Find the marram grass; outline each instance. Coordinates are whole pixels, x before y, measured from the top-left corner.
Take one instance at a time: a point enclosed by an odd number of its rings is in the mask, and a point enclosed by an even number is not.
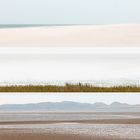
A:
[[[136,86],[123,86],[101,87],[96,86],[87,84],[83,84],[79,83],[80,84],[65,84],[64,86],[54,85],[33,85],[17,86],[0,86],[0,92],[140,92],[140,87]]]

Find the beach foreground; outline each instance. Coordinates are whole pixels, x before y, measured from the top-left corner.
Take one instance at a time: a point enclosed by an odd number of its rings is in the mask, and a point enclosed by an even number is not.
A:
[[[65,113],[67,112],[59,113],[49,113],[42,112],[38,113],[26,112],[19,113],[15,112],[0,113],[1,120],[0,125],[0,138],[3,140],[32,140],[32,139],[36,140],[40,139],[41,140],[61,140],[65,139],[70,140],[139,140],[140,134],[140,120],[139,113],[104,113],[85,113],[87,112],[79,113]]]
[[[38,124],[35,123],[31,124],[16,124],[10,125],[12,124],[1,125],[0,132],[0,138],[3,140],[19,140],[17,139],[24,140],[32,139],[36,140],[39,139],[43,140],[47,139],[52,140],[61,140],[65,139],[70,140],[116,140],[139,140],[140,134],[140,124],[113,124],[113,121],[107,122],[110,124],[93,124],[87,121],[87,123],[74,123],[70,122],[62,123],[58,123]],[[122,123],[120,119],[120,122],[119,121],[117,122]],[[127,122],[129,123],[129,119]]]
[[[11,130],[5,132],[5,131],[0,132],[0,138],[3,140],[20,140],[18,139],[23,140],[115,140],[115,139],[107,137],[103,137],[95,136],[92,137],[86,136],[83,137],[78,135],[74,135],[60,134],[50,134],[44,133],[46,134],[38,133],[39,134],[35,133],[21,133],[23,132],[15,133],[14,132],[12,133],[8,132]]]

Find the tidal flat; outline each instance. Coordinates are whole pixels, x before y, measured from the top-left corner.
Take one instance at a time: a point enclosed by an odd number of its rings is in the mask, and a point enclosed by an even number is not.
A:
[[[38,139],[45,140],[43,139],[57,140],[61,139],[82,140],[87,139],[92,140],[99,140],[103,139],[118,140],[122,139],[123,140],[138,140],[140,136],[140,113],[135,112],[135,113],[128,112],[124,113],[118,113],[120,112],[115,113],[109,112],[78,112],[80,113],[74,112],[1,112],[0,115],[0,137],[3,139],[13,140],[21,138],[20,139],[22,140],[27,139]]]

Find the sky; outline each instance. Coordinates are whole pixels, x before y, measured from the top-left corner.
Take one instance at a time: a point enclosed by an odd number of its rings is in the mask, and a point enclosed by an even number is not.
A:
[[[119,47],[110,48],[108,47],[92,47],[94,48],[89,47],[83,48],[85,47],[72,48],[74,47],[46,48],[39,48],[33,47],[29,49],[28,47],[21,47],[20,50],[17,46],[12,48],[0,48],[0,67],[1,65],[0,74],[0,84],[42,84],[64,84],[67,82],[82,82],[91,83],[95,85],[101,85],[110,86],[119,84],[123,84],[121,80],[126,80],[125,83],[140,84],[140,72],[139,74],[140,68],[139,62],[140,58],[140,48],[134,47],[130,49],[126,47],[123,49]]]
[[[139,9],[140,4],[140,0],[0,0],[0,24],[115,24],[120,23],[118,24],[127,23],[140,23],[140,7]]]
[[[45,94],[39,93],[23,93],[25,94],[19,93],[15,93],[9,94],[1,93],[0,96],[0,105],[3,104],[21,104],[32,103],[49,102],[54,102],[71,101],[85,103],[91,103],[102,102],[107,104],[111,104],[113,102],[118,102],[132,104],[140,104],[140,96],[138,92],[138,94],[132,93],[126,94],[128,93],[123,94],[125,93],[116,93],[110,94],[112,93],[106,93],[102,94],[98,93],[91,94],[87,93],[83,94],[75,93],[62,93],[58,94],[54,93],[47,94],[46,92]]]

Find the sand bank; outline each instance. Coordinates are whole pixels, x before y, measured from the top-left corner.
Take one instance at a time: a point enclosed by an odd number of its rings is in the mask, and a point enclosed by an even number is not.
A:
[[[112,138],[116,140],[122,140],[120,139],[127,140],[139,140],[140,134],[140,125],[138,124],[93,124],[75,123],[57,123],[53,124],[14,124],[4,125],[0,125],[0,138],[8,138],[7,136],[12,136],[10,137],[9,138],[13,138],[12,140],[15,138],[21,139],[22,138],[26,138],[28,139],[32,137],[49,138],[48,136],[52,136],[50,138],[52,139],[53,137],[57,138],[56,140],[64,137],[66,139],[66,137],[70,136],[71,140],[76,139],[86,140],[88,139],[95,140],[109,138],[107,139]],[[63,137],[59,137],[62,136],[64,136]],[[39,137],[42,136],[44,137]]]
[[[62,26],[53,26],[39,27],[9,28],[1,28],[0,31],[0,46],[5,45],[18,45],[49,46],[119,46],[117,45],[126,46],[139,46],[140,44],[140,25],[138,24],[123,25],[119,24],[121,25],[92,25]]]

